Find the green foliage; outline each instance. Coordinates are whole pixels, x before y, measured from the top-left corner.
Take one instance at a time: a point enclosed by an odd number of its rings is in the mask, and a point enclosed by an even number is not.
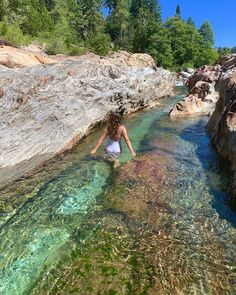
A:
[[[163,28],[163,29],[159,31],[159,32],[152,35],[150,39],[149,53],[152,55],[155,60],[156,64],[165,68],[171,68],[173,63],[173,54],[170,39],[167,30]]]
[[[150,47],[151,43],[152,36],[157,34],[157,32],[161,30],[161,9],[158,1],[143,0],[137,1],[133,0],[131,3],[130,13],[131,15],[131,25],[133,34],[132,39],[133,46],[132,47],[134,52],[148,52],[148,48]]]
[[[219,47],[218,50],[219,57],[220,56],[228,54],[233,53],[233,47],[232,49],[228,47]]]
[[[214,42],[214,33],[210,23],[208,22],[210,21],[205,21],[202,25],[199,30],[200,35],[203,37],[204,43],[208,46],[213,46]]]
[[[101,12],[102,0],[80,0],[78,5],[80,6],[82,13],[82,24],[78,27],[78,31],[88,48],[90,50],[95,53],[102,55],[106,55],[109,51],[110,37],[109,35],[105,33],[105,26],[106,24]]]
[[[231,52],[234,53],[236,53],[236,46],[235,46],[231,48]]]
[[[176,11],[175,16],[179,17],[180,19],[181,17],[181,11],[179,3],[176,8]]]
[[[107,20],[107,24],[108,32],[111,37],[111,39],[116,47],[128,50],[129,48],[129,11],[128,2],[125,0],[119,0],[114,3],[113,4],[113,9],[109,16]]]
[[[200,66],[204,64],[211,64],[215,62],[217,58],[217,54],[208,43],[206,45],[205,41],[198,31],[191,25],[186,23],[181,19],[176,16],[167,20],[164,25],[168,31],[172,49],[173,59],[172,69],[179,70],[183,69],[187,64],[191,64],[194,68]]]
[[[190,16],[186,21],[187,24],[191,26],[195,27],[195,24],[192,18]]]
[[[15,22],[11,24],[7,22],[6,17],[4,20],[0,22],[0,39],[4,39],[13,44],[17,46],[30,43],[32,40],[30,36],[26,35],[24,35],[18,23],[16,22]]]
[[[87,37],[86,43],[88,48],[93,52],[100,55],[106,55],[109,53],[109,49],[110,39],[109,35],[108,35],[104,33],[100,33],[94,32],[96,33],[91,32]]]
[[[89,51],[102,55],[108,54],[113,44],[113,48],[135,52],[146,52],[152,55],[159,66],[175,70],[180,70],[185,67],[196,67],[206,64],[214,63],[218,56],[230,52],[230,48],[219,48],[218,52],[212,48],[214,41],[214,34],[209,21],[204,22],[199,30],[197,30],[191,17],[184,21],[181,17],[181,9],[177,4],[175,15],[163,24],[161,16],[161,7],[158,0],[2,0],[0,8],[0,38],[5,39],[16,45],[26,44],[35,39],[47,45],[48,54],[65,53],[74,55]],[[104,4],[109,10],[109,15],[105,18],[101,10]]]

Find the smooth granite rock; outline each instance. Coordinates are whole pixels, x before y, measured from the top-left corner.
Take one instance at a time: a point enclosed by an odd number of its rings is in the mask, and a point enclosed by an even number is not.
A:
[[[145,54],[132,54],[120,52],[109,58],[103,58],[93,55],[91,60],[83,56],[70,60],[58,61],[54,64],[36,66],[20,69],[10,69],[0,66],[0,122],[1,134],[0,146],[1,150],[0,161],[0,176],[2,181],[28,171],[55,155],[62,154],[73,147],[84,137],[89,134],[90,130],[97,124],[104,121],[111,110],[121,109],[126,114],[148,107],[156,105],[159,99],[172,94],[174,84],[176,79],[176,75],[160,68],[155,68],[153,58]]]

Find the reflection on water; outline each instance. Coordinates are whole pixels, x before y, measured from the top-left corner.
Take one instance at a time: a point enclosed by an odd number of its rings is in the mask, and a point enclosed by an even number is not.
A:
[[[235,234],[236,216],[227,206],[225,201],[228,177],[227,170],[211,148],[205,129],[206,118],[198,118],[170,120],[168,116],[169,106],[179,98],[171,98],[164,101],[166,105],[158,109],[135,114],[127,120],[126,125],[135,148],[139,155],[136,160],[129,161],[130,157],[126,146],[121,160],[123,166],[114,172],[109,165],[100,159],[104,151],[100,151],[96,159],[86,155],[99,135],[99,131],[85,141],[76,151],[43,172],[48,177],[36,176],[29,184],[37,183],[37,189],[26,203],[3,225],[0,235],[0,293],[5,295],[30,294],[196,294],[236,294],[236,251]],[[27,185],[19,184],[27,191]]]

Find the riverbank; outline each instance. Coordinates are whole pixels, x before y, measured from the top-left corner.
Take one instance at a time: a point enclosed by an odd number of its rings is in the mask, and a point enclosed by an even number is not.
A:
[[[172,94],[176,75],[160,68],[156,68],[154,61],[151,57],[145,54],[130,54],[126,52],[119,52],[108,58],[102,58],[95,55],[69,58],[62,57],[53,64],[35,66],[17,69],[11,69],[1,66],[0,73],[1,107],[0,112],[1,118],[0,122],[1,134],[0,178],[2,183],[11,181],[25,174],[53,157],[63,154],[78,144],[83,138],[87,136],[94,127],[105,120],[110,111],[118,109],[125,114],[129,114],[138,110],[158,104],[159,99]]]

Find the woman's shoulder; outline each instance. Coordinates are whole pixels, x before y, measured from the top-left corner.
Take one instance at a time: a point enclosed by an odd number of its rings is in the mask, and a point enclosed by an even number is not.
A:
[[[122,131],[126,130],[126,127],[124,125],[120,125],[119,128],[120,131]]]
[[[121,135],[122,136],[127,133],[126,127],[124,125],[120,125],[119,130],[119,132]]]

